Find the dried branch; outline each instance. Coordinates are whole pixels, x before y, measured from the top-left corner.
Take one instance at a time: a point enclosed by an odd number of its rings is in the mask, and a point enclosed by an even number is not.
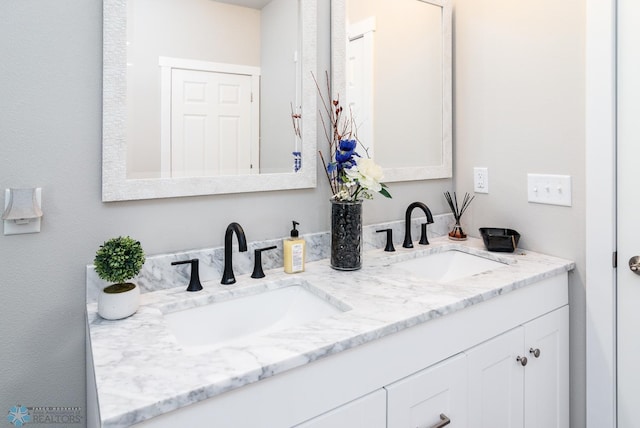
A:
[[[295,135],[299,138],[302,138],[301,133],[301,129],[300,124],[301,114],[294,111],[293,103],[292,102],[290,103],[291,109],[291,113],[292,123]]]

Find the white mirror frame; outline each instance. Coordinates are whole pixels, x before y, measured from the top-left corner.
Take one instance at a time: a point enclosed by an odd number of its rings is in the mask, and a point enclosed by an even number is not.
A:
[[[301,55],[302,67],[302,117],[301,121],[302,141],[302,168],[299,172],[228,176],[177,178],[127,179],[126,105],[127,101],[126,74],[126,20],[127,0],[103,0],[103,125],[102,198],[103,202],[234,193],[309,188],[316,187],[317,139],[317,92],[312,73],[317,75],[317,0],[300,0],[302,50]],[[293,128],[282,130],[284,138],[294,139]]]
[[[443,57],[442,72],[443,80],[442,97],[443,101],[442,110],[443,114],[442,121],[442,162],[437,165],[417,167],[384,168],[384,182],[393,182],[448,178],[452,177],[452,40],[452,11],[450,0],[419,0],[442,8],[442,43]],[[346,93],[346,0],[331,0],[331,50],[332,88],[334,97]]]

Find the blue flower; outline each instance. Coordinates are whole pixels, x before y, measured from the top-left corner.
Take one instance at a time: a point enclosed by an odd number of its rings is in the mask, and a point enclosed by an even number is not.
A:
[[[339,145],[339,150],[342,151],[348,151],[353,152],[355,149],[357,145],[357,141],[355,140],[340,140]]]
[[[336,151],[335,156],[336,161],[338,170],[348,169],[356,165],[356,161],[353,156],[359,156],[355,151],[357,144],[357,140],[340,140],[338,147]]]
[[[339,151],[337,151],[335,156],[338,163],[341,164],[348,162],[352,160],[353,154],[353,152]]]

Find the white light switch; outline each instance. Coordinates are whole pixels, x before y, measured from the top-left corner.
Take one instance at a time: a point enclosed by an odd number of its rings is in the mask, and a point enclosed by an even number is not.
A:
[[[488,172],[488,168],[480,167],[474,167],[474,193],[489,193]]]
[[[572,206],[571,185],[571,176],[565,175],[533,174],[528,174],[528,201],[535,203],[556,205],[565,206]]]

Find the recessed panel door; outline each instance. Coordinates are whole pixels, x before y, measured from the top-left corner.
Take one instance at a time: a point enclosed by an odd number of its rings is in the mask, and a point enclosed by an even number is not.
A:
[[[523,428],[524,420],[524,372],[526,368],[526,360],[522,360],[524,345],[523,328],[519,327],[466,351],[468,368],[468,428]]]
[[[251,162],[252,143],[251,138],[251,106],[252,102],[251,85],[251,77],[247,75],[175,69],[172,71],[171,116],[171,169],[173,177],[187,177],[248,174],[257,169]]]
[[[346,116],[353,119],[353,129],[362,147],[358,151],[366,150],[368,156],[374,159],[374,128],[373,124],[374,104],[374,38],[375,22],[373,18],[351,25],[348,31],[347,54],[346,98],[349,111]]]
[[[568,330],[569,320],[569,308],[566,306],[536,319],[524,325],[525,333],[525,344],[524,355],[529,359],[525,371],[525,428],[569,428],[569,334]]]
[[[640,230],[637,225],[640,214],[640,193],[638,183],[640,179],[640,172],[638,168],[640,157],[640,56],[637,51],[640,44],[640,3],[636,0],[618,0],[618,74],[617,89],[618,111],[617,137],[618,141],[618,202],[617,213],[618,219],[617,316],[617,376],[618,428],[637,428],[640,423],[640,367],[638,363],[640,355],[640,274],[640,267],[633,272],[629,263],[632,258],[640,255]]]

